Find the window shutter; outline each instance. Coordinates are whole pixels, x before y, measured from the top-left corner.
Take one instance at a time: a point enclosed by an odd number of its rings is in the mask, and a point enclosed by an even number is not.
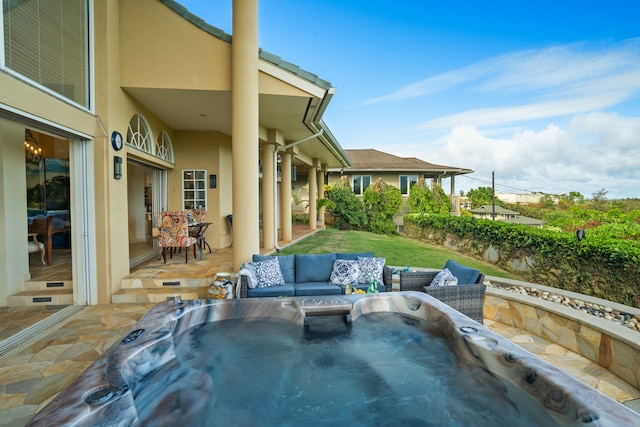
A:
[[[3,0],[4,40],[5,63],[6,67],[38,83],[86,108],[90,108],[89,89],[89,11],[88,0]]]

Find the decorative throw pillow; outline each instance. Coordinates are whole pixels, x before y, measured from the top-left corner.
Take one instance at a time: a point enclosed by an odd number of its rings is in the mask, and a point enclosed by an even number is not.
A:
[[[360,269],[357,260],[350,260],[338,259],[334,261],[332,272],[330,278],[330,283],[336,285],[354,285],[358,283],[360,274]]]
[[[272,258],[264,261],[254,262],[253,264],[256,270],[257,282],[258,280],[257,287],[262,288],[276,286],[285,284],[283,276],[280,269],[280,264],[276,258]]]
[[[369,283],[370,279],[375,278],[379,284],[383,284],[383,269],[387,258],[363,257],[358,257],[357,261],[360,270],[359,283]]]
[[[429,286],[453,286],[457,285],[458,281],[456,277],[452,275],[449,269],[445,268],[437,274]]]
[[[257,276],[255,266],[251,263],[243,263],[237,275],[242,275],[247,277],[248,287],[251,288],[255,288],[257,285]]]

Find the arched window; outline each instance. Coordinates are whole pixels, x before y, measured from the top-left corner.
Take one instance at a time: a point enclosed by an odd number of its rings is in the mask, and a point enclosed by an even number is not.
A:
[[[173,153],[172,144],[169,136],[164,130],[160,134],[156,143],[155,152],[156,156],[161,159],[173,163]]]
[[[132,118],[129,123],[127,135],[127,143],[132,146],[140,150],[153,155],[156,155],[155,151],[155,147],[152,141],[152,137],[149,125],[141,115],[135,114]]]

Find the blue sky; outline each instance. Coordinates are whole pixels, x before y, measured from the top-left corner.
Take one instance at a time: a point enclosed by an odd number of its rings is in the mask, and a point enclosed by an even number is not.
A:
[[[344,149],[373,148],[400,156],[417,157],[428,162],[473,169],[476,173],[456,178],[456,192],[491,185],[491,172],[495,172],[496,192],[540,192],[556,194],[578,191],[588,198],[604,187],[608,198],[640,197],[640,0],[564,0],[527,2],[503,1],[462,1],[260,0],[259,5],[259,46],[329,81],[338,89],[323,118]],[[213,25],[231,33],[231,0],[180,0],[181,4]]]

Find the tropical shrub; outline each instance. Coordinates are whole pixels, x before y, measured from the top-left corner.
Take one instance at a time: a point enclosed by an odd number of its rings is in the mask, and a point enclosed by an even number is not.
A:
[[[364,211],[367,218],[368,227],[368,231],[379,234],[397,234],[397,227],[394,221],[396,215],[402,204],[402,194],[398,188],[385,183],[380,178],[364,190],[363,201]]]
[[[411,213],[446,214],[450,212],[450,202],[449,198],[444,191],[439,185],[434,185],[433,190],[429,188],[424,179],[420,179],[416,184],[411,187],[409,198],[406,200]]]
[[[560,232],[491,220],[443,215],[425,215],[409,214],[404,217],[405,233],[410,237],[438,244],[455,240],[457,249],[483,260],[489,248],[493,248],[499,255],[495,263],[504,269],[520,275],[527,281],[593,296],[640,308],[640,241],[612,237],[636,232],[635,228],[611,230],[607,233],[588,232],[585,239],[578,240],[573,232]],[[516,266],[527,265],[525,269]]]
[[[354,229],[359,230],[363,229],[366,224],[366,217],[364,211],[363,204],[361,200],[353,191],[348,182],[344,180],[331,187],[327,187],[325,194],[327,200],[331,201],[334,205],[327,205],[326,208],[334,218],[333,226],[340,229]]]

